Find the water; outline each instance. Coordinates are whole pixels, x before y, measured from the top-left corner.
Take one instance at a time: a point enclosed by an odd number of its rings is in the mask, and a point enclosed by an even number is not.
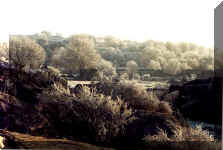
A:
[[[188,120],[188,122],[191,126],[192,128],[196,128],[198,126],[202,126],[200,127],[204,130],[208,130],[210,134],[214,136],[215,138],[217,134],[217,128],[218,126],[214,124],[211,124],[203,122],[196,121]]]

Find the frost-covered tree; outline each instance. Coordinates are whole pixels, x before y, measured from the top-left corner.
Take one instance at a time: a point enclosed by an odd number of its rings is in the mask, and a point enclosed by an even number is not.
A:
[[[24,36],[11,36],[9,42],[9,55],[10,63],[11,63],[17,67],[19,69],[21,69],[25,67],[35,68],[39,68],[41,64],[43,64],[45,60],[45,52],[43,48],[33,40],[30,39]]]

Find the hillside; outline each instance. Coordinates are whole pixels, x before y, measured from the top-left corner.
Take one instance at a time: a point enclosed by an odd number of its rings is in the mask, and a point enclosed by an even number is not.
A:
[[[85,149],[90,146],[90,150],[105,147],[110,147],[120,149],[143,147],[145,143],[151,143],[150,140],[168,137],[166,140],[183,141],[187,139],[183,137],[176,138],[178,132],[182,132],[188,136],[188,139],[196,140],[197,136],[201,140],[206,139],[208,144],[212,145],[213,138],[208,132],[200,130],[196,132],[189,125],[183,118],[179,119],[172,110],[171,106],[150,95],[146,90],[139,85],[128,82],[121,82],[115,85],[107,83],[97,83],[96,87],[102,91],[92,92],[87,88],[80,89],[79,95],[71,95],[67,83],[67,81],[48,72],[42,70],[35,72],[29,73],[12,69],[6,69],[2,72],[9,71],[2,76],[7,76],[10,81],[10,85],[7,93],[0,93],[0,108],[1,120],[0,125],[1,129],[6,129],[14,138],[15,145],[17,141],[30,148],[36,147],[36,141],[47,141],[50,145],[44,143],[39,146],[53,148],[57,147],[62,148],[66,148],[67,142],[69,146],[76,144],[74,148]],[[110,90],[114,90],[114,94],[120,94],[120,98],[115,99],[115,95],[111,95]],[[165,131],[165,135],[161,135],[161,131]],[[90,144],[100,146],[100,147],[91,146]],[[31,137],[31,141],[25,140]],[[56,144],[50,142],[56,140]],[[145,142],[145,138],[149,140]]]

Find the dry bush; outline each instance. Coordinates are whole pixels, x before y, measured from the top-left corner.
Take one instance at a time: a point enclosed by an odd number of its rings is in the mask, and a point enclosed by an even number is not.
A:
[[[133,108],[138,109],[146,109],[150,110],[154,109],[153,107],[157,104],[158,106],[158,102],[157,99],[152,99],[153,97],[148,95],[147,91],[144,88],[144,87],[138,84],[134,81],[130,81],[124,80],[119,84],[122,95],[122,98],[132,106]]]
[[[210,133],[206,130],[203,130],[201,126],[200,125],[193,128],[186,128],[178,127],[176,131],[175,129],[175,135],[174,139],[178,140],[179,141],[206,141],[213,142],[215,140],[213,136],[214,135],[208,134]]]
[[[135,81],[127,81],[125,80],[121,82],[119,86],[122,93],[122,98],[128,103],[135,109],[143,109],[145,110],[158,112],[172,114],[172,110],[170,106],[167,102],[160,102],[160,101],[156,95],[152,92],[148,93],[145,89],[144,86],[139,84]]]
[[[132,115],[132,110],[128,108],[127,109],[127,104],[119,98],[115,100],[112,99],[111,96],[106,96],[102,94],[99,94],[94,91],[90,90],[91,89],[85,86],[84,86],[81,90],[79,99],[77,99],[78,102],[84,105],[86,111],[81,112],[79,119],[80,119],[85,122],[90,130],[89,134],[93,136],[93,141],[98,142],[102,142],[104,143],[109,142],[113,139],[116,138],[121,135],[124,134],[124,126],[125,126]]]
[[[162,113],[162,112],[165,113],[172,114],[173,112],[173,111],[168,102],[161,101],[159,104],[159,110],[158,111]]]
[[[62,84],[57,83],[57,84],[54,83],[51,88],[50,91],[50,93],[48,94],[55,95],[70,95],[70,91],[69,88],[65,88]]]
[[[97,109],[97,108],[104,109],[109,112],[113,114],[114,115],[124,115],[126,117],[130,116],[132,114],[132,110],[127,108],[127,104],[121,100],[121,99],[117,97],[117,99],[115,100],[112,99],[111,96],[105,96],[102,94],[98,94],[94,91],[91,91],[89,87],[83,86],[83,87],[80,94],[80,101],[85,103],[94,108]]]
[[[153,112],[158,112],[172,114],[172,109],[170,105],[166,102],[160,102],[160,101],[156,95],[152,92],[147,92],[143,85],[137,83],[137,81],[133,80],[122,80],[118,83],[113,83],[110,81],[104,82],[100,82],[97,87],[97,91],[98,93],[102,93],[105,95],[110,96],[114,99],[117,97],[119,97],[124,101],[132,108],[138,110],[142,109],[145,110]]]
[[[143,140],[145,142],[143,146],[143,149],[160,150],[160,149],[171,150],[202,150],[220,150],[221,148],[221,143],[215,140],[212,135],[210,135],[208,131],[204,130],[202,130],[201,126],[197,126],[196,128],[187,127],[178,127],[175,131],[173,136],[169,137],[166,132],[162,129],[159,129],[159,131],[157,135],[150,136],[146,136]]]
[[[166,132],[162,129],[158,128],[159,131],[157,135],[150,136],[146,136],[143,140],[147,142],[154,141],[162,142],[163,141],[171,141],[171,140],[168,136]]]
[[[189,141],[193,141],[197,142],[202,141],[213,142],[215,141],[214,137],[210,134],[209,133],[207,130],[203,130],[201,126],[196,126],[195,128],[189,127],[183,127],[177,126],[175,130],[174,131],[174,135],[170,137],[169,138],[167,134],[163,129],[159,129],[159,131],[157,135],[149,136],[147,136],[143,139],[146,141],[165,141],[176,142]]]

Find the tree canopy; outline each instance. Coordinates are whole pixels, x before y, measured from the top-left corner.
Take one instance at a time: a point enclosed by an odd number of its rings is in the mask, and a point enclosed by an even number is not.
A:
[[[11,36],[9,42],[9,56],[10,62],[20,69],[27,66],[31,68],[36,68],[40,67],[40,65],[44,63],[45,59],[45,52],[43,48],[33,40],[27,37],[23,36]]]

